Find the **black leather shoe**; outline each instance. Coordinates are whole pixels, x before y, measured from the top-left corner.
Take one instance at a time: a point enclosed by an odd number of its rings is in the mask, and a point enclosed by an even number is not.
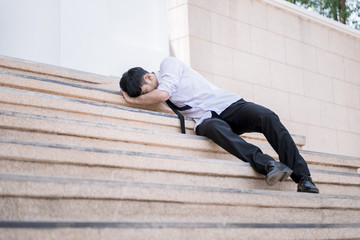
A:
[[[281,182],[285,180],[291,175],[293,171],[287,166],[284,164],[280,162],[274,161],[270,161],[265,167],[267,175],[266,176],[265,180],[268,185],[272,186],[281,181]]]
[[[300,192],[317,193],[319,193],[319,189],[317,187],[313,182],[311,177],[309,176],[305,176],[303,177],[302,177],[298,184],[298,190],[296,191]]]

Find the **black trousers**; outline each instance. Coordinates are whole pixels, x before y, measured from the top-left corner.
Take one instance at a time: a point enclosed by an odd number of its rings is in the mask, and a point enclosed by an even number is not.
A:
[[[300,154],[292,138],[287,130],[280,121],[279,117],[272,111],[262,106],[241,99],[231,105],[219,115],[213,112],[213,117],[205,120],[196,128],[196,134],[208,137],[227,151],[245,162],[249,162],[254,170],[262,174],[266,175],[265,167],[270,160],[274,159],[268,155],[263,153],[260,148],[252,144],[248,143],[238,135],[248,132],[262,132],[270,144],[277,153],[281,162],[285,164],[293,170],[291,177],[297,184],[303,176],[311,176],[307,164]]]

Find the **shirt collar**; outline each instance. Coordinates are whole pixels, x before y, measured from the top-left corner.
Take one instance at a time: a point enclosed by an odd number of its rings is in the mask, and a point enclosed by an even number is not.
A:
[[[158,72],[151,72],[156,75],[158,82],[159,84],[160,78],[160,71],[156,71]]]

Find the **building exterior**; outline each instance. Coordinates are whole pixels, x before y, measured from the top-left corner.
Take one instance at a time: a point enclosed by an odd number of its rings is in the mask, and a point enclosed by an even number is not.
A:
[[[189,0],[187,1],[169,1],[169,12],[171,48],[173,54],[187,62],[211,81],[220,86],[236,92],[248,100],[262,104],[274,110],[292,133],[306,136],[307,142],[303,149],[346,155],[360,156],[360,32],[349,28],[331,20],[300,8],[281,0],[234,0],[214,1]]]

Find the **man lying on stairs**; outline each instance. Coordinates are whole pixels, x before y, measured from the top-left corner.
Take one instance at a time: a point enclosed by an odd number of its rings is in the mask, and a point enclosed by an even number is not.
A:
[[[120,88],[126,102],[134,104],[153,104],[169,100],[178,108],[183,109],[182,114],[195,120],[195,131],[197,135],[206,136],[230,153],[251,165],[254,170],[266,176],[265,180],[267,184],[273,185],[286,179],[290,176],[297,185],[298,192],[319,193],[319,188],[312,182],[307,164],[300,154],[292,138],[275,113],[265,107],[246,101],[237,95],[214,86],[194,70],[174,57],[167,57],[160,65],[160,72],[149,73],[140,67],[132,68],[124,73],[120,81]],[[265,154],[256,146],[246,142],[240,135],[247,132],[258,132],[263,133],[268,141],[279,156],[280,162]]]

